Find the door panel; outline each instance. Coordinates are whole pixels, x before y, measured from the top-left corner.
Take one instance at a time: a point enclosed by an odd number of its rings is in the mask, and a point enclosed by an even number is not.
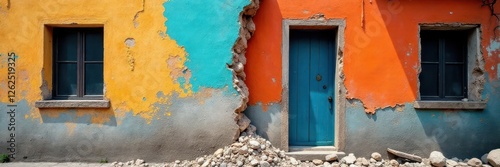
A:
[[[291,30],[290,35],[290,56],[289,83],[290,87],[289,94],[289,135],[290,145],[310,146],[321,145],[333,145],[334,137],[334,116],[333,107],[335,67],[335,30]],[[331,103],[329,100],[331,96]]]

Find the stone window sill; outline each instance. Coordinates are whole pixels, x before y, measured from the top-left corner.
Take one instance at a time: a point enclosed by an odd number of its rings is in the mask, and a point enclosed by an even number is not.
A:
[[[43,100],[35,102],[35,107],[40,108],[109,108],[110,104],[108,100]]]
[[[415,101],[414,104],[414,108],[417,109],[447,109],[466,110],[482,110],[486,108],[486,101]]]

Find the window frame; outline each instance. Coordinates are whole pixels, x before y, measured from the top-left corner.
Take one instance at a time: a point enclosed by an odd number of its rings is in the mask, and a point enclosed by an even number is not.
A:
[[[482,40],[481,25],[473,23],[441,23],[418,23],[418,43],[419,47],[418,64],[421,67],[421,55],[422,51],[421,44],[420,31],[425,30],[466,30],[470,32],[467,35],[467,59],[465,63],[467,64],[467,76],[468,74],[467,85],[468,89],[467,94],[467,99],[451,101],[425,101],[421,100],[420,91],[420,82],[419,75],[421,72],[421,68],[417,71],[417,98],[413,104],[413,107],[418,110],[431,110],[460,111],[466,110],[473,111],[481,111],[485,109],[488,99],[483,98],[482,93],[485,83],[484,79],[485,75],[485,66],[481,43]]]
[[[103,91],[101,95],[85,95],[85,63],[102,64],[103,66],[102,73],[104,73],[104,27],[54,27],[52,31],[53,31],[53,37],[52,35],[53,43],[52,48],[53,52],[52,57],[53,80],[52,99],[57,100],[102,100],[104,97],[104,83],[102,87]],[[63,63],[66,61],[58,61],[59,56],[58,49],[60,47],[58,37],[58,32],[63,32],[65,31],[69,31],[72,33],[77,32],[77,53],[76,57],[77,69],[77,82],[76,95],[58,95],[58,79],[61,77],[57,75],[59,70],[58,67],[58,63]],[[101,61],[86,61],[85,59],[86,55],[85,50],[85,33],[89,32],[99,32],[103,39],[103,56]],[[103,77],[103,83],[104,79]]]
[[[435,35],[435,41],[437,38],[437,46],[438,58],[437,62],[425,61],[423,59],[422,50],[420,55],[421,59],[420,64],[423,71],[423,64],[438,64],[438,89],[437,96],[423,96],[421,91],[419,95],[422,101],[430,101],[434,100],[441,101],[458,101],[468,98],[468,76],[467,72],[468,66],[468,48],[467,46],[468,40],[467,36],[470,32],[466,30],[421,30],[420,33],[420,46],[422,47],[423,38],[422,36],[424,32],[427,35]],[[463,78],[462,79],[462,96],[447,96],[446,93],[447,89],[446,82],[447,84],[446,75],[446,66],[450,64],[459,64],[463,66],[461,74]],[[463,56],[461,62],[450,62],[446,60],[446,42],[453,38],[453,36],[460,36],[460,38],[464,38],[464,41],[460,41],[462,47],[460,51]],[[419,78],[420,81],[420,75]]]

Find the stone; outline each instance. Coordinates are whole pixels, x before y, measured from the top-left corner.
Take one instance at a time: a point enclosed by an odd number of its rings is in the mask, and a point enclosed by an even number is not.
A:
[[[442,167],[446,165],[446,158],[442,153],[437,151],[432,151],[434,152],[431,152],[429,159],[432,165],[438,167]]]
[[[338,159],[338,158],[337,154],[328,154],[330,155],[326,155],[325,158],[326,161],[334,161]]]
[[[458,162],[458,166],[468,166],[467,163],[462,162]]]
[[[219,149],[216,151],[215,151],[213,155],[215,156],[219,156],[222,155],[222,154],[224,150],[221,148]]]
[[[269,167],[272,166],[268,163],[270,162],[265,161],[260,161],[259,165],[260,163],[260,167]]]
[[[201,165],[204,163],[205,159],[202,157],[198,159],[197,162],[200,166]]]
[[[249,143],[249,147],[253,149],[258,149],[260,147],[260,143],[258,141],[254,140],[250,140]]]
[[[394,160],[390,160],[390,165],[395,167],[399,166],[399,162],[393,159]]]
[[[250,165],[255,166],[259,164],[259,161],[256,159],[254,159],[250,161]]]
[[[356,159],[357,158],[353,155],[355,154],[350,153],[352,154],[350,154],[347,156],[343,158],[342,158],[341,162],[342,161],[349,165],[355,163]]]
[[[490,165],[492,165],[494,167],[500,167],[500,148],[498,149],[496,149],[489,152],[487,156],[487,159]]]
[[[426,158],[423,158],[422,160],[422,164],[426,166],[430,166],[431,164],[430,160]]]
[[[141,159],[137,159],[135,162],[135,165],[140,165],[144,163],[145,161]]]
[[[240,155],[247,154],[248,152],[248,147],[246,146],[244,146],[240,148],[238,152]]]
[[[449,160],[446,160],[446,166],[449,167],[457,166],[459,164],[457,162],[451,159],[447,159]]]
[[[361,162],[363,166],[367,166],[371,163],[369,161],[364,158],[363,157]]]
[[[290,158],[290,163],[293,165],[298,165],[299,164],[297,160],[295,158],[291,157]]]
[[[354,164],[352,164],[348,166],[351,167],[360,167]]]
[[[488,164],[488,159],[487,158],[488,154],[487,153],[485,154],[481,157],[481,162],[482,160],[483,164]]]
[[[369,159],[370,163],[376,163],[378,161],[373,158],[370,158],[370,161]]]
[[[179,160],[175,160],[176,165],[177,164],[180,164],[181,161]]]
[[[476,167],[480,167],[482,165],[482,161],[480,159],[476,158],[474,158],[470,159],[467,163],[469,166]]]
[[[315,159],[313,160],[312,161],[314,165],[319,165],[323,164],[323,161],[318,159]]]
[[[201,166],[202,167],[207,167],[211,164],[211,160],[209,159],[205,161]]]
[[[371,154],[371,158],[376,159],[374,160],[378,161],[382,160],[382,157],[380,153],[376,152],[375,152]]]
[[[238,160],[236,164],[238,167],[244,166],[243,165],[244,163],[242,161]]]
[[[224,163],[221,163],[219,167],[227,167],[228,166],[227,163],[223,162]]]

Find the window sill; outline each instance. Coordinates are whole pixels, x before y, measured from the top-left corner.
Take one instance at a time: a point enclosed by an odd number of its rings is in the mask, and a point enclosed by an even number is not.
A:
[[[414,108],[417,109],[454,109],[473,110],[482,110],[486,108],[486,101],[415,101],[414,104]]]
[[[35,107],[40,108],[109,108],[110,104],[108,100],[43,100],[35,102]]]

